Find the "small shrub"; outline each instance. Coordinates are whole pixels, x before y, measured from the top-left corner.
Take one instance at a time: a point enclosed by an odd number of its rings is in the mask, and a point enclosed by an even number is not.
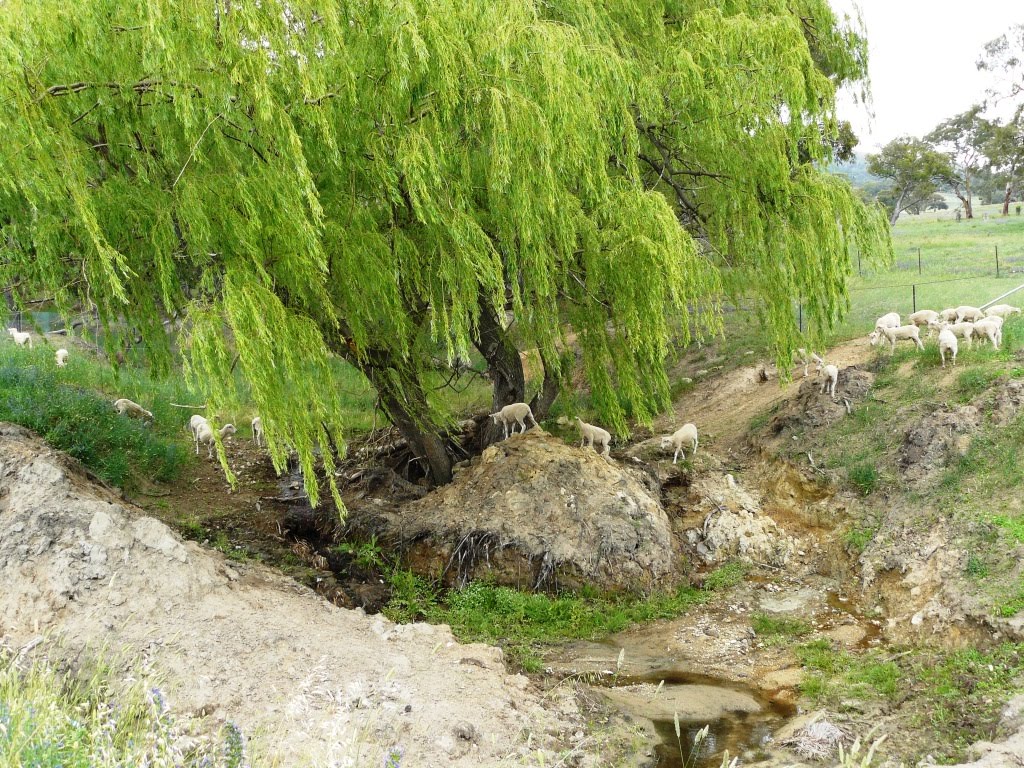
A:
[[[877,530],[872,527],[856,527],[849,530],[844,537],[846,548],[850,553],[858,555],[864,552],[867,546],[873,538]]]
[[[879,481],[879,474],[873,463],[863,463],[851,467],[848,471],[848,478],[850,482],[859,492],[863,496],[867,496],[876,489]]]
[[[720,566],[708,575],[703,582],[703,589],[710,591],[717,591],[731,588],[742,582],[748,570],[748,565],[739,561],[731,561]]]
[[[989,574],[989,569],[986,563],[976,554],[970,554],[965,570],[967,575],[977,578],[986,578]]]

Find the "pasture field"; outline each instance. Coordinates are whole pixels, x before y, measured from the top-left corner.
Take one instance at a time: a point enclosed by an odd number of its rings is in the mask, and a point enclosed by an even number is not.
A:
[[[835,340],[840,341],[869,332],[876,317],[891,311],[898,311],[904,317],[914,311],[916,294],[916,309],[940,309],[963,304],[978,306],[1024,283],[1024,215],[1018,216],[1012,204],[1009,217],[1000,216],[1000,205],[979,206],[974,219],[957,222],[950,211],[942,211],[941,215],[901,216],[893,230],[895,262],[891,267],[862,263],[860,274],[855,273],[849,283],[851,310],[835,330]],[[1024,299],[1023,291],[1006,299],[1005,303],[1019,305]],[[996,275],[996,252],[998,248],[999,276]],[[920,273],[918,258],[920,248]]]

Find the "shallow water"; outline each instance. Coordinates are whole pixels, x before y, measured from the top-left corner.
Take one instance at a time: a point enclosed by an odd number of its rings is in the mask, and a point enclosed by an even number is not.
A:
[[[644,683],[656,685],[665,680],[659,695],[686,696],[689,690],[706,701],[709,689],[721,690],[725,699],[733,699],[738,694],[757,703],[758,711],[725,711],[711,721],[680,718],[680,735],[677,740],[674,718],[663,719],[652,718],[660,740],[655,749],[658,768],[717,768],[721,763],[723,750],[728,750],[732,757],[764,748],[771,736],[789,718],[796,714],[795,708],[771,700],[760,691],[710,676],[667,670],[663,674],[656,671],[642,676],[620,676],[615,682],[615,687],[629,686]],[[709,726],[708,734],[695,755],[694,740],[697,734],[704,726]]]

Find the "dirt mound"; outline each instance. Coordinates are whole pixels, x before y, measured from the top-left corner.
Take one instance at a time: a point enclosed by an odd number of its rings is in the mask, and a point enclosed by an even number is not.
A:
[[[220,555],[183,541],[155,519],[142,517],[112,494],[91,482],[75,464],[17,426],[0,425],[0,624],[0,639],[12,647],[24,644],[43,631],[61,642],[40,646],[74,661],[85,647],[129,650],[146,658],[166,683],[170,703],[178,713],[213,713],[213,718],[233,721],[281,766],[303,765],[312,760],[333,765],[378,765],[392,749],[401,750],[410,766],[456,766],[555,763],[555,750],[571,747],[582,735],[582,719],[567,691],[555,691],[543,700],[526,678],[504,672],[500,650],[482,645],[459,645],[445,626],[403,625],[332,606],[303,587],[258,565],[230,566]]]
[[[900,467],[905,478],[914,485],[935,477],[936,469],[945,466],[953,456],[966,454],[970,441],[969,435],[980,426],[982,419],[981,411],[975,405],[965,405],[953,409],[936,411],[923,417],[918,424],[908,431],[900,451]]]
[[[874,381],[873,374],[856,366],[850,366],[839,370],[834,400],[825,392],[821,391],[822,379],[810,378],[801,381],[797,394],[787,402],[781,412],[772,419],[770,426],[770,434],[777,435],[803,428],[827,426],[846,417],[854,405],[866,397]]]
[[[658,499],[657,483],[647,474],[562,441],[536,428],[491,446],[457,473],[454,482],[398,509],[370,504],[351,510],[351,525],[381,532],[386,540],[399,542],[411,567],[427,573],[443,572],[448,583],[483,577],[505,584],[531,588],[594,585],[607,589],[645,588],[673,577],[674,561],[669,521]]]

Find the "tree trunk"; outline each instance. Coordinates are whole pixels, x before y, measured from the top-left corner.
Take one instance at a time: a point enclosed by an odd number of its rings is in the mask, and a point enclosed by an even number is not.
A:
[[[452,480],[452,459],[441,430],[432,420],[426,394],[416,374],[394,359],[387,350],[376,348],[357,355],[344,338],[334,333],[323,335],[331,351],[345,358],[365,375],[377,391],[384,411],[408,443],[414,454],[426,462],[431,485],[444,485]]]
[[[906,196],[906,188],[900,192],[899,198],[895,201],[893,210],[890,216],[890,225],[894,226],[903,210],[903,202]]]
[[[473,342],[488,364],[488,371],[493,383],[492,394],[492,407],[496,411],[508,404],[525,401],[525,378],[522,362],[518,350],[501,324],[500,319],[491,303],[481,294],[479,301],[480,314]]]
[[[542,358],[544,366],[544,375],[542,389],[530,402],[531,409],[538,420],[546,418],[554,401],[560,392],[561,387],[557,372],[553,371]]]
[[[400,379],[396,383],[388,371],[369,366],[362,369],[376,389],[386,412],[416,455],[425,460],[429,471],[429,479],[432,485],[448,484],[452,479],[452,461],[445,442],[437,426],[431,422],[425,393],[417,379],[410,375],[405,375],[397,368],[392,369]]]

